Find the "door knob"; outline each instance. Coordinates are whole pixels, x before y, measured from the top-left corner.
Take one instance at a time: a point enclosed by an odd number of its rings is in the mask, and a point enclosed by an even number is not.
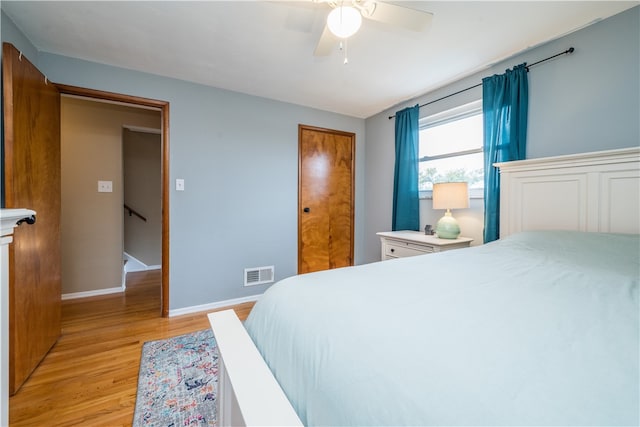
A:
[[[309,207],[305,207],[303,210],[303,212],[308,213],[310,212],[310,208]]]

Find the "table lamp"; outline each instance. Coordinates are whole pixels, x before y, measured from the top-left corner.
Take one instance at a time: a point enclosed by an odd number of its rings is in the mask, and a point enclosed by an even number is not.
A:
[[[444,239],[456,239],[460,233],[460,228],[456,219],[451,214],[450,209],[469,208],[468,186],[467,182],[450,182],[448,183],[437,183],[433,184],[433,209],[446,209],[446,213],[438,222],[436,226],[435,231],[438,237]]]

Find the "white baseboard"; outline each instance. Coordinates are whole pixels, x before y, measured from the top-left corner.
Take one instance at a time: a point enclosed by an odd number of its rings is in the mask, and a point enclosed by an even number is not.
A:
[[[125,291],[125,286],[116,287],[96,290],[89,291],[85,291],[73,293],[62,294],[60,299],[65,300],[83,298],[98,296],[117,293],[121,293]]]
[[[227,307],[244,303],[257,301],[263,294],[254,295],[245,297],[231,299],[212,303],[194,306],[171,310],[169,310],[169,317],[171,317],[199,312]]]
[[[124,267],[125,274],[129,272],[145,271],[152,270],[161,269],[162,265],[151,265],[149,266],[144,263],[126,252],[123,252],[125,257],[128,261]]]

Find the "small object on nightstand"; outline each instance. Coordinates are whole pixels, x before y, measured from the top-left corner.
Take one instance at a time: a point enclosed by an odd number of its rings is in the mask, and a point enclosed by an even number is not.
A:
[[[432,229],[432,225],[428,224],[425,227],[425,235],[432,235],[434,234],[434,230]]]

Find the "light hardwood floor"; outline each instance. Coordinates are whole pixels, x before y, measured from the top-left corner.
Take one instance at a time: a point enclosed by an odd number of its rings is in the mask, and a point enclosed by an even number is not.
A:
[[[127,292],[123,295],[105,296],[64,301],[62,305],[62,335],[49,353],[16,395],[10,398],[10,426],[131,426],[135,402],[141,349],[144,342],[166,338],[208,328],[209,324],[205,312],[168,318],[160,318],[160,270],[146,272],[129,273],[127,277]],[[245,319],[253,306],[252,302],[233,307],[240,318]]]

